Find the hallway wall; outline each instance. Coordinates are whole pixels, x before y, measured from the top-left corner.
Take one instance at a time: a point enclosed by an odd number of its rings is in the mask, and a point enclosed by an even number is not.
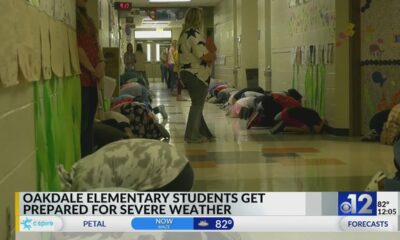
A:
[[[89,15],[93,20],[95,24],[99,30],[99,42],[102,47],[117,47],[116,43],[118,42],[118,26],[116,26],[117,20],[113,23],[110,18],[110,11],[114,11],[114,17],[117,17],[116,10],[113,8],[110,0],[99,0],[95,1],[88,1],[87,6]],[[111,34],[114,36],[114,40],[110,42],[110,38]]]
[[[2,155],[0,159],[1,166],[0,171],[0,190],[1,194],[0,207],[0,239],[5,239],[6,235],[8,223],[6,225],[6,217],[7,209],[10,209],[11,219],[11,224],[14,225],[14,213],[13,209],[14,203],[14,191],[36,191],[36,153],[34,123],[34,108],[33,87],[32,83],[23,82],[20,85],[8,88],[0,88],[0,151]]]
[[[238,87],[243,88],[247,87],[246,69],[254,69],[258,68],[259,55],[258,48],[258,13],[257,9],[258,5],[257,0],[237,0],[237,37],[240,38],[240,42],[238,45]]]
[[[215,77],[225,81],[231,85],[236,86],[235,79],[234,70],[235,66],[234,47],[235,42],[234,31],[234,0],[222,0],[214,9],[214,17],[215,39],[215,43],[218,49],[217,52],[217,59],[215,69]]]

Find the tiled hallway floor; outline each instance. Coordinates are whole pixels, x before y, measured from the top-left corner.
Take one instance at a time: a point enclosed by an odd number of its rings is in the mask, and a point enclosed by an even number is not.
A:
[[[390,173],[394,172],[392,148],[381,144],[360,142],[358,138],[351,138],[331,136],[305,136],[289,134],[270,135],[265,129],[246,130],[245,121],[226,117],[223,111],[213,104],[206,103],[204,114],[209,127],[217,138],[216,142],[204,144],[185,144],[183,140],[187,116],[191,102],[176,102],[174,97],[170,97],[165,87],[160,84],[153,84],[152,89],[157,95],[153,102],[154,106],[161,104],[165,104],[169,117],[166,126],[170,131],[172,138],[171,142],[190,159],[195,169],[195,182],[194,191],[350,191],[363,190],[374,173],[381,169]]]

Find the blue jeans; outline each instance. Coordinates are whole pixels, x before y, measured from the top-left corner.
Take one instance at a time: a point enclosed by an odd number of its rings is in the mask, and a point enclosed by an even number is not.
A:
[[[94,149],[94,125],[95,115],[97,110],[98,98],[97,87],[82,87],[81,93],[82,97],[82,104],[81,127],[81,157],[83,158],[93,153]]]
[[[384,182],[384,190],[387,191],[400,191],[400,141],[397,141],[394,146],[394,159],[395,163],[394,163],[397,169],[397,172],[394,178],[390,179],[386,179]]]
[[[207,87],[206,83],[197,78],[196,76],[191,73],[186,71],[181,71],[181,78],[189,93],[192,102],[189,113],[186,127],[185,136],[185,141],[190,142],[195,142],[199,140],[203,137],[212,138],[213,136],[206,123],[203,115],[203,111],[206,98],[207,94]]]
[[[161,75],[161,79],[163,83],[168,81],[168,69],[164,64],[160,64]]]
[[[174,73],[174,64],[170,64],[168,65],[169,67],[168,71],[169,75],[169,84],[168,88],[172,90],[176,88],[177,81],[176,77]]]

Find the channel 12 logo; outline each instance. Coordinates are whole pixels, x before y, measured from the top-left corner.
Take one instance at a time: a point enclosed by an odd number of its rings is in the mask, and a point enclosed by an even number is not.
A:
[[[377,216],[377,192],[364,193],[366,192],[343,192],[339,193],[338,200],[338,216]]]

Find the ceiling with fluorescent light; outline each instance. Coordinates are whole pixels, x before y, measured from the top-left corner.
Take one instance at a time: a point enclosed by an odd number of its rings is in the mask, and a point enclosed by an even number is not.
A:
[[[189,7],[205,7],[214,6],[218,4],[221,0],[193,0],[190,2],[184,2],[158,3],[151,3],[150,4],[148,0],[128,0],[128,1],[133,3],[133,7],[135,8],[140,7]],[[120,0],[115,0],[118,1]]]

